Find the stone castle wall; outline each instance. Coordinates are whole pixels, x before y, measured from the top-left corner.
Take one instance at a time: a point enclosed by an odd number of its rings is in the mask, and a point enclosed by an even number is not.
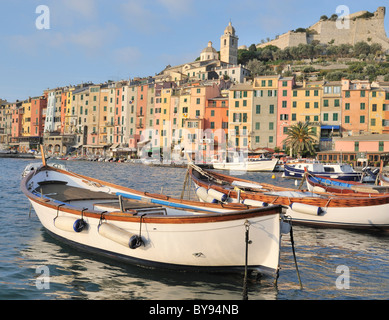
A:
[[[349,15],[349,25],[347,29],[345,23],[339,25],[344,28],[338,28],[336,21],[322,20],[308,28],[314,34],[308,35],[307,33],[303,32],[298,33],[290,31],[281,35],[276,39],[266,43],[257,45],[258,48],[267,46],[268,45],[273,45],[283,49],[287,47],[296,46],[300,44],[308,44],[315,40],[323,44],[327,44],[333,41],[335,45],[344,44],[349,44],[353,45],[358,42],[363,41],[370,43],[376,43],[381,44],[384,51],[389,51],[389,40],[386,34],[384,25],[385,13],[385,7],[379,7],[372,18],[356,18],[366,12],[368,11],[362,11]]]

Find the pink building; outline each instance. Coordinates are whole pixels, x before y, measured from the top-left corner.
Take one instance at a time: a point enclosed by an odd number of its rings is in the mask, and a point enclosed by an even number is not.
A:
[[[277,119],[276,142],[276,146],[280,148],[280,149],[284,149],[283,141],[287,138],[287,131],[290,125],[290,121],[291,109],[292,105],[291,104],[292,90],[295,85],[295,77],[284,77],[286,78],[281,77],[278,81],[278,88]]]
[[[318,160],[326,162],[349,162],[357,166],[379,166],[380,160],[384,161],[384,164],[388,164],[389,160],[389,134],[371,134],[367,135],[358,135],[341,138],[334,138],[334,150],[318,152]]]

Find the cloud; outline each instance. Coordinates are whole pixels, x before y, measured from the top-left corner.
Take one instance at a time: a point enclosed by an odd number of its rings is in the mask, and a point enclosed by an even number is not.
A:
[[[142,56],[141,51],[136,47],[125,47],[114,50],[113,55],[114,60],[119,64],[135,64],[139,62],[139,60]]]
[[[157,0],[162,6],[166,8],[171,16],[172,17],[179,15],[185,15],[189,14],[194,11],[193,4],[193,0]]]
[[[93,19],[98,17],[98,12],[95,0],[64,0],[62,2],[64,6],[84,17],[84,18]]]

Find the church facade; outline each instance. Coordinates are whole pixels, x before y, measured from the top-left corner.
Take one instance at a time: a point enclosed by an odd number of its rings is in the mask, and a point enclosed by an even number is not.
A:
[[[244,82],[246,77],[250,76],[250,71],[243,66],[238,65],[238,38],[236,34],[235,29],[230,22],[224,31],[220,39],[220,53],[213,47],[213,43],[209,41],[207,46],[201,51],[199,60],[172,67],[172,66],[166,67],[160,74],[156,75],[156,81],[199,81],[223,79],[227,80],[228,79],[235,83],[240,83]]]

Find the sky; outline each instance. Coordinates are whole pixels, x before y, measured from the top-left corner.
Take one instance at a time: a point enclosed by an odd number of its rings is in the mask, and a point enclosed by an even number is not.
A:
[[[270,38],[301,27],[306,28],[317,22],[322,15],[331,16],[341,4],[347,6],[352,13],[362,10],[373,12],[380,6],[386,6],[387,1],[337,0],[318,1],[296,0],[274,0],[268,1],[246,0],[95,0],[0,0],[1,17],[0,22],[0,99],[5,99],[11,102],[41,95],[45,89],[90,82],[102,83],[108,80],[118,81],[131,78],[153,76],[162,71],[168,64],[172,66],[194,61],[211,40],[215,49],[220,50],[220,38],[230,20],[239,38],[239,46],[257,44],[263,39]],[[385,27],[389,35],[389,17],[385,18]]]

